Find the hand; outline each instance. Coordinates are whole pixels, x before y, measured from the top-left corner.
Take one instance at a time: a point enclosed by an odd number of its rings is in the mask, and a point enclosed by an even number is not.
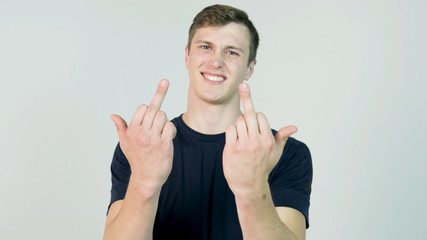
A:
[[[242,102],[244,114],[237,119],[234,125],[230,126],[226,132],[226,142],[223,153],[223,166],[225,178],[234,194],[256,194],[261,192],[268,183],[268,176],[279,160],[288,137],[298,129],[294,126],[290,126],[280,129],[274,137],[273,135],[270,126],[265,116],[261,113],[255,112],[250,93],[249,87],[245,82],[239,85],[240,95]]]
[[[112,115],[111,117],[117,128],[121,148],[130,163],[132,174],[138,177],[143,183],[153,187],[161,187],[168,177],[172,168],[173,150],[173,139],[176,133],[176,129],[173,123],[169,122],[164,112],[159,110],[161,106],[169,85],[168,81],[165,79],[160,81],[156,92],[149,106],[144,105],[140,105],[135,112],[129,125],[118,115]]]

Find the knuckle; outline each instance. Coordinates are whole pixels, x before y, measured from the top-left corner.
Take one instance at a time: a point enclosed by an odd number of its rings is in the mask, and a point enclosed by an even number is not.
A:
[[[158,111],[157,110],[157,108],[152,104],[151,104],[147,106],[147,111],[154,112]]]
[[[233,147],[231,147],[231,151],[234,152],[241,152],[246,150],[245,146],[242,144],[237,144]]]
[[[158,146],[160,145],[161,147],[162,143],[161,145],[161,141],[160,139],[155,137],[151,137],[149,141],[150,144],[154,146]]]
[[[139,105],[137,109],[139,110],[146,111],[146,110],[148,107],[148,106],[144,104],[140,104],[142,105]]]
[[[168,149],[169,151],[170,143],[171,142],[163,140],[159,146],[160,148],[163,152],[167,152]]]
[[[134,128],[128,128],[124,133],[124,135],[131,138],[135,136],[136,133]]]
[[[164,124],[163,131],[169,131],[174,130],[175,126],[170,122],[167,122]]]
[[[269,138],[265,138],[263,142],[264,142],[265,146],[270,149],[271,148],[274,146],[274,142],[273,139]]]
[[[259,151],[262,147],[262,146],[261,142],[257,139],[257,140],[251,142],[251,150],[254,151]]]
[[[150,142],[150,138],[147,134],[143,134],[142,133],[138,134],[135,138],[135,142],[139,145],[146,145]]]
[[[234,153],[236,152],[236,148],[235,146],[225,145],[224,152],[225,153]]]
[[[150,114],[151,113],[155,112],[155,110],[152,106],[148,106],[146,110],[146,112]]]
[[[169,125],[172,130],[173,133],[177,133],[177,129],[173,123],[171,122],[166,123]]]
[[[165,112],[160,110],[160,112],[159,110],[156,114],[156,117],[162,120],[166,118],[166,116]]]
[[[239,124],[243,123],[245,121],[244,116],[239,116],[236,120],[236,125]]]

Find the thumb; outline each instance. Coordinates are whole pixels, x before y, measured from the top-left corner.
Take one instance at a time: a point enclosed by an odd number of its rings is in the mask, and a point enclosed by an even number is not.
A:
[[[297,131],[297,127],[295,126],[289,126],[282,128],[276,133],[275,137],[275,141],[278,148],[283,150],[284,147],[288,138]]]
[[[126,121],[122,119],[119,115],[114,114],[110,116],[115,125],[117,130],[118,136],[121,142],[127,129],[127,125]]]

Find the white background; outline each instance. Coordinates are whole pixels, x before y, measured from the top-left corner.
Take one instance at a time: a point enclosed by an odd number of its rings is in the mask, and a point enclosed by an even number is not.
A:
[[[339,239],[424,239],[426,235],[425,216],[427,212],[426,161],[427,148],[426,45],[426,1],[373,0],[345,1],[334,0],[316,1],[255,1],[250,3],[240,0],[226,3],[246,10],[258,29],[261,39],[255,72],[249,83],[252,89],[256,109],[265,113],[275,129],[293,123],[300,128],[295,137],[309,145],[313,157],[314,175],[308,239],[332,240]],[[139,103],[149,103],[160,78],[167,78],[172,82],[163,108],[171,118],[185,112],[188,78],[184,63],[184,49],[187,39],[187,32],[193,18],[202,8],[215,2],[205,1],[70,0],[0,1],[0,239],[102,239],[106,212],[109,201],[110,179],[109,164],[118,139],[109,115],[116,112],[128,120]]]

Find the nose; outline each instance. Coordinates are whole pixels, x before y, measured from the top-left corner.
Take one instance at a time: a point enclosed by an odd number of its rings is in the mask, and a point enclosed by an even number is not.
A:
[[[224,65],[224,57],[222,53],[223,52],[216,51],[218,52],[213,53],[211,56],[210,62],[213,67],[216,68],[222,68]]]

